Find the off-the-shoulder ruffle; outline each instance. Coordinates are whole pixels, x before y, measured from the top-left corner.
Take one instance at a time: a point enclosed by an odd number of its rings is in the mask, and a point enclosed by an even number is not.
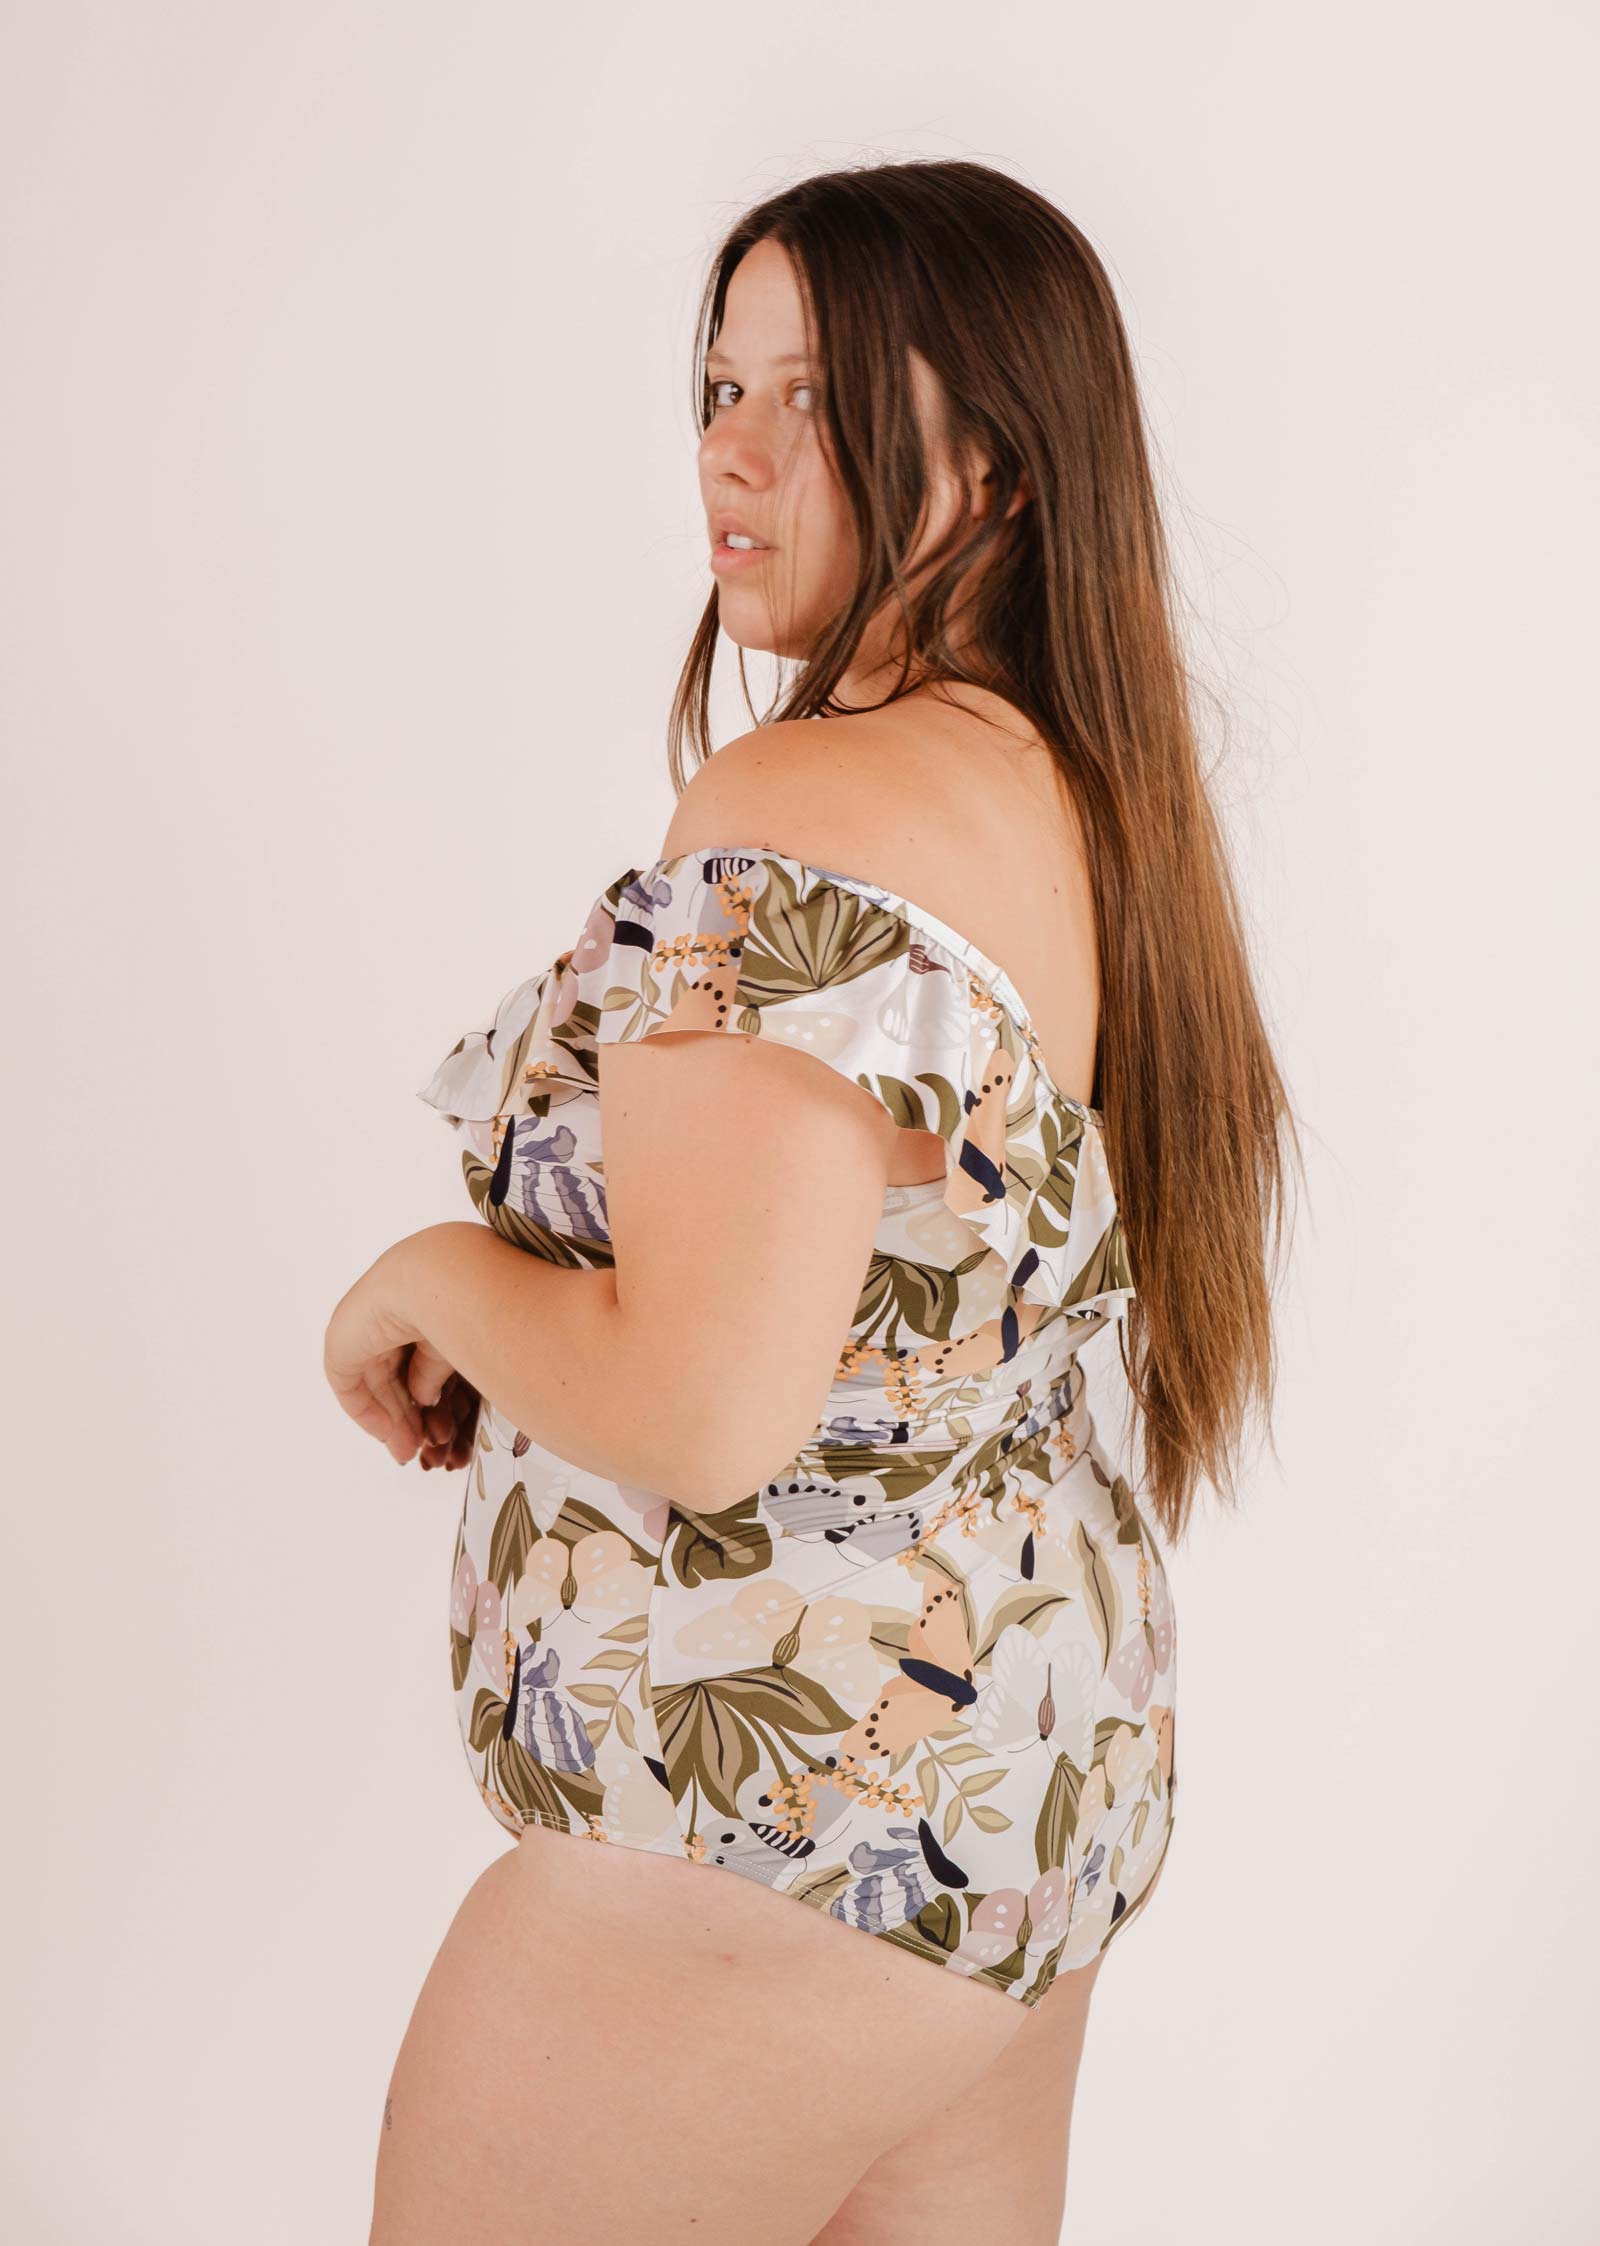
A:
[[[734,1030],[806,1051],[876,1097],[899,1126],[936,1132],[946,1145],[945,1201],[983,1250],[1001,1258],[1008,1284],[1036,1304],[1118,1312],[1135,1290],[1097,1114],[1053,1085],[1014,984],[948,923],[877,886],[761,846],[730,846],[664,858],[618,877],[597,899],[575,946],[504,996],[490,1030],[464,1036],[417,1095],[455,1122],[545,1113],[562,1099],[597,1088],[599,1046],[677,1030]]]

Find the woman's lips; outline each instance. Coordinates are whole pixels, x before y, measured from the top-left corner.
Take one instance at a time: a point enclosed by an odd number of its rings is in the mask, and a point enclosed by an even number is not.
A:
[[[747,567],[765,561],[775,549],[771,547],[748,549],[732,547],[720,540],[712,549],[709,566],[717,574],[734,574]]]

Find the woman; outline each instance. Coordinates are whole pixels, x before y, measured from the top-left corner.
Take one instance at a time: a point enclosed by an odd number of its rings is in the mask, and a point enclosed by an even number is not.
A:
[[[1173,1829],[1176,1631],[1160,1541],[1181,1535],[1201,1474],[1225,1487],[1249,1408],[1271,1403],[1268,1218],[1280,1214],[1287,1104],[1254,997],[1227,866],[1200,780],[1130,357],[1107,277],[1081,234],[1040,196],[982,165],[915,161],[812,178],[752,211],[721,248],[702,305],[700,481],[716,582],[672,714],[676,808],[656,858],[609,881],[574,942],[447,1055],[422,1093],[458,1130],[476,1216],[399,1241],[336,1307],[325,1362],[340,1401],[401,1462],[470,1467],[452,1586],[453,1677],[469,1763],[488,1809],[518,1837],[466,1897],[417,2000],[383,2116],[372,2239],[380,2246],[473,2236],[835,2246],[1058,2237],[1075,2075],[1099,1966],[1153,1893]],[[782,712],[711,755],[705,713],[718,634],[797,666]],[[1139,1501],[1094,1435],[1081,1344],[1117,1323],[1143,1443]]]

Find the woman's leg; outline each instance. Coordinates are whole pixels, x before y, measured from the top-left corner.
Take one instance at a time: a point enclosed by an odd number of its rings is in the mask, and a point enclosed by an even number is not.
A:
[[[1022,2030],[973,2084],[963,2089],[941,2111],[928,2115],[869,2168],[816,2238],[815,2246],[971,2246],[975,2240],[1004,2241],[1006,2246],[1056,2246],[1062,2235],[1071,2113],[1093,1986],[1105,1953],[1055,1981]]]
[[[978,2097],[995,2062],[1019,2041],[1059,2065],[1075,1975],[1051,1991],[1038,2012],[725,1870],[531,1826],[473,1885],[453,1920],[421,1990],[394,2069],[380,2135],[370,2246],[451,2246],[480,2234],[503,2246],[558,2238],[564,2246],[691,2246],[735,2238],[741,2246],[807,2246],[870,2170],[930,2117]],[[1016,2238],[990,2204],[977,2235]],[[970,2149],[981,2161],[991,2108],[986,2102]],[[1037,2131],[1055,2110],[1046,2094],[1025,2125]]]

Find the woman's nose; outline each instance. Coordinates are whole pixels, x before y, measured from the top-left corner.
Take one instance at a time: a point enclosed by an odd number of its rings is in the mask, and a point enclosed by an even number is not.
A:
[[[736,410],[721,412],[702,435],[697,457],[704,476],[733,476],[746,486],[758,490],[767,488],[773,480],[772,452],[751,421],[739,421]]]

